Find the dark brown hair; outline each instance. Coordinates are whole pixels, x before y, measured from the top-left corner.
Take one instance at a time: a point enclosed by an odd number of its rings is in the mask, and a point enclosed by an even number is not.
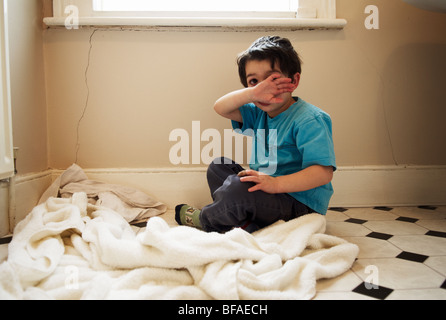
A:
[[[288,39],[277,36],[266,36],[258,39],[245,51],[239,55],[237,61],[240,79],[242,84],[246,87],[248,87],[246,75],[246,62],[253,60],[261,61],[266,60],[270,61],[273,70],[276,63],[279,65],[282,72],[289,77],[291,77],[298,73],[302,72],[301,67],[302,61]]]

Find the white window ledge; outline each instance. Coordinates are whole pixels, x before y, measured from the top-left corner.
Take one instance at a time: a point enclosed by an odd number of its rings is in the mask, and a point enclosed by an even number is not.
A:
[[[164,18],[154,17],[150,18],[132,17],[80,17],[77,26],[84,28],[85,27],[112,27],[157,29],[174,28],[186,29],[190,28],[208,30],[222,29],[246,31],[255,30],[283,29],[290,30],[338,29],[343,29],[348,22],[343,19],[303,18],[206,18],[185,17],[177,18]],[[49,17],[44,19],[44,23],[49,27],[65,27],[66,18],[62,17]]]

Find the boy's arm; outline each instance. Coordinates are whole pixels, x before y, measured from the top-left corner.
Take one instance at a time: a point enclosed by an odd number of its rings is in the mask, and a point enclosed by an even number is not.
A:
[[[333,178],[333,167],[329,166],[313,165],[299,172],[292,174],[278,177],[278,193],[288,193],[305,191],[313,189],[327,184],[331,182]]]
[[[236,121],[242,123],[243,119],[239,108],[244,105],[251,102],[250,99],[250,88],[246,88],[229,93],[217,100],[214,106],[214,110],[220,115],[225,118]]]
[[[242,182],[254,182],[256,185],[250,188],[249,191],[252,192],[260,190],[271,194],[300,192],[310,190],[326,184],[332,181],[333,175],[333,167],[329,166],[313,165],[299,172],[293,174],[277,177],[272,177],[253,170],[246,170],[239,173]]]
[[[280,103],[284,100],[276,96],[286,92],[292,92],[295,88],[290,78],[281,78],[281,74],[273,74],[257,85],[232,92],[224,96],[217,100],[214,106],[214,110],[220,115],[226,118],[242,123],[243,121],[239,108],[246,104],[254,102],[260,102],[268,104],[273,103]]]

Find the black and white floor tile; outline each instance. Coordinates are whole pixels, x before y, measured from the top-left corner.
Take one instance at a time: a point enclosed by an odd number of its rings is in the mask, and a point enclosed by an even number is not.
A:
[[[360,250],[359,256],[350,270],[342,276],[335,279],[318,281],[316,299],[378,299],[417,300],[430,299],[446,300],[446,207],[421,206],[419,207],[405,207],[345,208],[331,208],[327,215],[327,228],[326,233],[340,237],[359,246]]]
[[[359,255],[352,268],[341,276],[336,278],[318,281],[315,300],[349,300],[370,299],[403,300],[446,300],[446,206],[422,206],[418,207],[398,207],[352,208],[331,208],[327,214],[327,234],[337,236],[358,245],[360,249]],[[0,238],[0,263],[7,259],[7,247],[12,237]],[[172,226],[176,225],[173,211],[169,211],[162,217]],[[141,230],[145,223],[134,225],[135,231]]]

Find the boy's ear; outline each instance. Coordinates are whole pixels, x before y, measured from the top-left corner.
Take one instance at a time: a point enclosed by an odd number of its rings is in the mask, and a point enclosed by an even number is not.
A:
[[[299,84],[300,80],[300,73],[296,73],[295,75],[291,77],[292,81],[292,84],[296,85],[295,86],[295,88],[297,88]]]

